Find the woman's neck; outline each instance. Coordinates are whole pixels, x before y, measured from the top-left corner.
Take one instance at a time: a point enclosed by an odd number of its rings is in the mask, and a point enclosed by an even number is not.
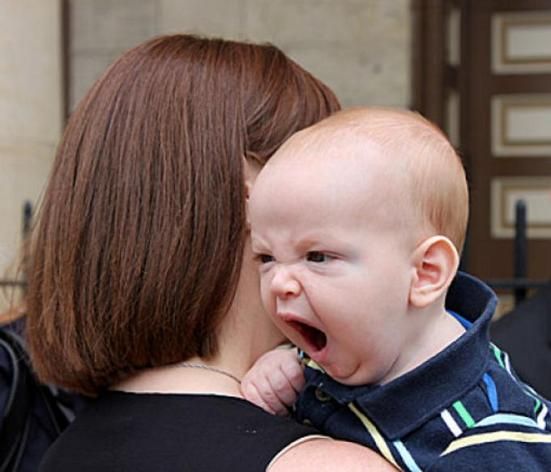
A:
[[[260,355],[282,342],[284,338],[271,322],[262,307],[258,291],[258,279],[257,270],[252,263],[252,254],[247,244],[240,280],[234,300],[217,333],[218,345],[218,352],[213,358],[205,359],[197,357],[186,359],[187,367],[177,364],[143,370],[114,386],[113,389],[118,390],[137,392],[222,394],[241,397],[239,385],[231,376],[241,379]],[[208,367],[189,367],[190,364]],[[221,371],[231,374],[230,376],[216,372]]]
[[[211,360],[206,360],[196,357],[183,362],[165,366],[145,369],[135,374],[112,387],[113,390],[118,390],[137,393],[205,394],[214,394],[241,397],[240,384],[239,380],[242,376],[237,369],[225,364]]]
[[[139,393],[164,393],[217,394],[241,397],[239,380],[243,377],[254,361],[252,351],[249,347],[252,343],[246,326],[242,326],[237,333],[226,325],[220,331],[218,338],[219,342],[218,354],[211,358],[192,357],[174,364],[142,370],[112,387],[112,389]],[[232,323],[228,326],[234,326],[238,323]]]

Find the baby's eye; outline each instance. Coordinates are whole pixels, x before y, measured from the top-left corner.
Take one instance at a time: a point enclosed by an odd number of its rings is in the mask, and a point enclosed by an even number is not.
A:
[[[272,262],[273,260],[274,262],[274,257],[268,254],[259,254],[254,257],[261,263],[264,264]]]
[[[323,252],[319,251],[311,251],[307,253],[306,257],[307,261],[311,262],[318,263],[328,262],[331,258],[332,257]]]

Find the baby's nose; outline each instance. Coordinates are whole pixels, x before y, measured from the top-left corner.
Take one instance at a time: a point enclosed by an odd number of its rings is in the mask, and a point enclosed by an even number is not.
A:
[[[292,271],[286,267],[277,268],[271,284],[271,288],[274,295],[280,298],[286,298],[298,295],[301,290],[301,286],[298,280],[293,275]]]

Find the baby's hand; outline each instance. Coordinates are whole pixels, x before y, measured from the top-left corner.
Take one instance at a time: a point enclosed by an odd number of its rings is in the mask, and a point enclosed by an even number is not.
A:
[[[289,414],[288,408],[292,406],[296,400],[298,393],[304,386],[304,378],[303,369],[298,357],[296,348],[278,348],[266,353],[258,359],[242,380],[241,389],[242,393],[247,400],[257,405],[270,413],[283,416]]]

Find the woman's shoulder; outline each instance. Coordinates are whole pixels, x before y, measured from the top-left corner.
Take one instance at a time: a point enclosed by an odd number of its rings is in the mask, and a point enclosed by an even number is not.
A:
[[[161,466],[164,471],[181,470],[185,466],[189,470],[231,470],[250,471],[265,470],[274,457],[289,446],[317,433],[313,428],[298,424],[287,418],[274,416],[240,398],[215,395],[171,394],[140,394],[120,392],[109,392],[90,404],[76,419],[48,454],[47,468],[42,469],[55,471],[74,470],[74,464],[78,464],[81,470],[111,470],[109,464],[105,463],[105,449],[116,449],[117,464],[125,464],[119,470],[135,470],[136,464],[149,464],[153,467],[168,458]]]
[[[349,472],[376,472],[395,471],[396,469],[384,459],[373,451],[364,446],[349,442],[317,437],[306,441],[301,441],[294,446],[283,451],[271,465],[267,471],[272,472],[287,472],[299,470],[303,472],[326,472],[337,470],[345,470]]]

